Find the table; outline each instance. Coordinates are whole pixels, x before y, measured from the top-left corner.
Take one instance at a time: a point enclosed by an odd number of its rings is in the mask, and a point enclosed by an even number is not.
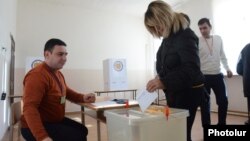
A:
[[[105,110],[116,109],[120,109],[125,108],[125,104],[105,104],[98,106],[95,105],[91,103],[76,103],[81,106],[81,116],[82,124],[85,124],[85,115],[87,115],[95,119],[96,119],[97,123],[97,137],[98,141],[101,141],[100,122],[106,123],[106,117],[104,116],[104,112]],[[133,100],[129,100],[129,107],[138,107],[139,105],[137,101]]]
[[[96,91],[94,92],[98,95],[96,96],[99,96],[104,93],[113,93],[124,92],[124,93],[128,92],[132,92],[133,99],[135,100],[136,99],[136,95],[137,89],[129,89],[127,90],[118,90],[104,91]]]

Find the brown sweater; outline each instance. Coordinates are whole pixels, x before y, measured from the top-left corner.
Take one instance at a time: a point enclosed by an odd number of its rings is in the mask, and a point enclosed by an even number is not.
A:
[[[64,77],[60,71],[53,71],[45,64],[47,63],[42,63],[27,73],[24,79],[23,83],[24,87],[23,100],[24,103],[23,108],[23,114],[21,118],[21,124],[23,128],[29,128],[37,141],[39,141],[49,136],[48,135],[43,125],[44,122],[48,122],[53,123],[60,122],[64,118],[65,114],[65,103],[61,103],[61,97],[66,95],[66,99],[75,102],[83,102],[83,95],[76,92],[71,89],[66,85]]]

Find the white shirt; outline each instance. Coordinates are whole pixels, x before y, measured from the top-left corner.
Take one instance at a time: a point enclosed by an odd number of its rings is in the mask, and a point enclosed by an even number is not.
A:
[[[221,37],[217,35],[214,35],[209,38],[205,39],[204,37],[199,37],[199,54],[201,65],[201,69],[202,73],[206,75],[207,74],[217,74],[221,73],[220,64],[221,63],[222,63],[225,70],[230,70],[229,68],[223,47],[223,43]]]

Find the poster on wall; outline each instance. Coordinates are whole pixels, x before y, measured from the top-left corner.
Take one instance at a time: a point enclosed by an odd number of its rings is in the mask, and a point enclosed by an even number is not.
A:
[[[127,75],[126,64],[126,60],[124,59],[106,59],[104,60],[103,61],[103,70],[104,86],[104,90],[123,90],[128,89]]]
[[[30,70],[38,65],[44,61],[44,57],[27,57],[26,60],[26,67],[25,71],[26,73]]]

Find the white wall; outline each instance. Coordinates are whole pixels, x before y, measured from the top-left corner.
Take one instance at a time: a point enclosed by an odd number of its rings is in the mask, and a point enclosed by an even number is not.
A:
[[[199,19],[205,17],[209,18],[214,26],[212,27],[216,27],[215,23],[216,23],[220,22],[213,17],[217,17],[214,15],[215,11],[214,10],[216,6],[217,5],[224,0],[217,1],[219,0],[189,0],[188,2],[178,8],[177,10],[188,14],[191,20],[191,27],[199,37],[201,35],[197,24]],[[242,90],[242,80],[241,76],[235,75],[233,78],[229,79],[226,76],[225,79],[229,103],[229,111],[246,112],[247,112],[247,107],[246,98],[244,98]],[[217,105],[215,99],[214,94],[211,94],[212,101],[211,108],[213,111],[217,111]],[[234,58],[238,58],[239,53],[235,53],[226,55],[229,57],[229,55],[234,56]],[[241,4],[241,2],[245,0],[243,0],[240,2],[235,0],[231,0],[230,2],[235,1],[234,3],[237,5]],[[236,72],[235,71],[236,68],[231,67],[232,71]],[[226,51],[228,46],[224,46]],[[230,30],[228,34],[230,35],[231,31],[232,30]],[[230,44],[230,41],[227,43]],[[222,67],[223,72],[225,72],[223,69]],[[212,31],[215,32],[216,34],[216,31]],[[220,16],[223,17],[223,15]],[[227,24],[229,23],[224,23]]]
[[[82,92],[86,91],[103,90],[102,60],[108,58],[127,58],[127,63],[129,88],[140,88],[144,87],[148,79],[152,78],[153,72],[153,58],[156,56],[150,52],[153,52],[152,45],[152,39],[145,30],[143,23],[143,16],[139,17],[128,15],[110,10],[106,11],[85,6],[80,3],[77,5],[71,5],[58,2],[26,0],[18,0],[17,31],[16,64],[15,81],[15,93],[18,94],[22,93],[22,82],[25,71],[25,56],[42,56],[44,43],[50,38],[54,37],[63,39],[68,45],[68,53],[69,51],[68,61],[63,71],[68,85],[78,91]],[[175,8],[178,11],[187,13],[191,19],[191,27],[199,37],[200,33],[197,24],[198,20],[203,17],[207,17],[213,20],[213,3],[217,1],[199,0],[190,0],[182,5]],[[235,91],[240,92],[242,84],[238,76],[228,80],[226,80],[231,85],[227,85],[229,98],[229,110],[238,111],[245,111],[246,104],[242,93],[238,94],[240,98],[231,98],[235,96]],[[79,110],[79,107],[69,106],[66,111]],[[215,111],[217,107],[215,103],[211,105]],[[238,103],[239,100],[243,102]]]
[[[229,111],[231,111],[242,112],[247,113],[247,102],[246,98],[245,98],[243,93],[242,78],[241,76],[236,75],[232,77],[234,78],[229,78],[225,77],[225,79],[227,90],[229,104],[228,107]],[[215,98],[213,98],[214,100],[213,108],[216,112],[217,111],[217,107],[215,103]]]
[[[142,17],[136,17],[122,13],[102,11],[97,9],[83,8],[82,5],[65,5],[61,3],[46,3],[36,0],[18,0],[18,8],[16,9],[16,0],[0,0],[0,47],[7,47],[6,58],[9,70],[10,58],[10,34],[12,34],[16,40],[15,94],[22,94],[22,82],[25,72],[25,56],[42,56],[44,43],[50,38],[54,37],[63,39],[68,45],[68,51],[69,53],[68,62],[63,72],[69,85],[73,88],[79,91],[99,90],[103,89],[102,70],[102,60],[109,58],[127,58],[128,74],[129,88],[140,88],[145,86],[147,80],[151,78],[153,72],[150,68],[153,61],[148,58],[152,58],[151,50],[152,41],[145,30]],[[198,35],[200,35],[197,25],[198,20],[202,17],[207,17],[212,18],[212,2],[207,0],[190,0],[182,6],[178,7],[179,11],[185,12],[191,17],[191,26]],[[246,102],[242,92],[242,82],[240,76],[236,76],[230,79],[226,79],[229,101],[229,110],[246,112]],[[0,119],[0,140],[8,127],[8,115],[1,114]],[[0,101],[0,113],[9,113],[9,100]],[[212,95],[212,109],[217,110],[214,98]],[[66,111],[79,110],[79,109],[70,104],[70,108]],[[0,90],[2,90],[2,79],[3,75],[0,75]],[[0,74],[4,71],[0,67]],[[16,23],[16,11],[17,9],[17,24]],[[9,88],[9,82],[7,81],[7,88]],[[9,78],[9,71],[7,73],[7,78]]]
[[[7,97],[6,95],[6,100],[0,100],[0,114],[1,112],[0,121],[0,128],[1,126],[0,134],[0,138],[1,140],[6,131],[8,127],[9,123],[8,118],[9,120],[9,101],[8,97],[9,93],[9,77],[10,59],[11,43],[10,34],[12,34],[15,40],[16,34],[16,0],[0,0],[0,54],[2,54],[1,61],[0,59],[0,64],[2,64],[4,59],[3,56],[5,56],[5,59],[7,63],[7,76],[6,88],[3,88],[2,84],[4,83],[2,78],[4,77],[3,74],[3,69],[1,66],[0,71],[0,94],[2,94],[3,89],[6,89]],[[4,53],[2,49],[2,47],[6,47],[6,52]]]
[[[190,0],[179,7],[175,10],[186,13],[190,18],[191,22],[191,23],[190,27],[194,30],[197,35],[199,36],[201,35],[197,25],[199,19],[205,17],[209,18],[213,18],[212,11],[212,0]]]
[[[88,90],[103,90],[102,61],[108,58],[125,58],[127,63],[128,81],[129,88],[139,88],[144,87],[147,81],[147,75],[145,70],[146,66],[146,56],[147,32],[144,26],[142,17],[128,15],[114,11],[110,12],[89,7],[87,9],[85,5],[65,5],[62,3],[50,3],[49,1],[19,0],[18,2],[17,19],[17,36],[16,59],[16,66],[15,79],[15,93],[19,95],[22,91],[22,81],[24,76],[25,62],[25,56],[43,56],[43,50],[45,42],[50,38],[55,37],[63,40],[68,44],[67,49],[69,53],[68,57],[68,61],[63,70],[64,74],[69,86],[81,92]]]
[[[228,60],[229,64],[229,67],[232,68],[233,73],[236,73],[236,68],[238,60],[238,57],[240,53],[244,46],[250,42],[249,38],[250,36],[250,16],[249,18],[250,8],[249,10],[250,1],[246,0],[214,0],[213,5],[214,20],[214,25],[213,27],[215,34],[221,35],[222,39],[223,39],[223,43]]]

